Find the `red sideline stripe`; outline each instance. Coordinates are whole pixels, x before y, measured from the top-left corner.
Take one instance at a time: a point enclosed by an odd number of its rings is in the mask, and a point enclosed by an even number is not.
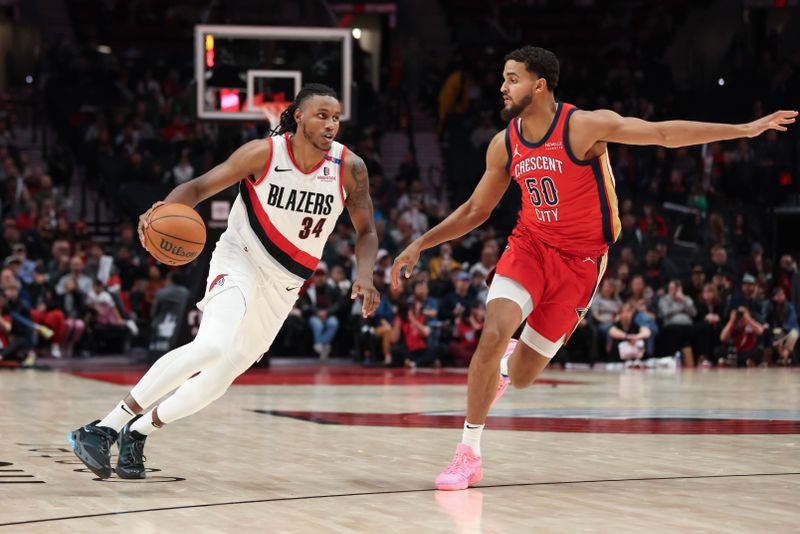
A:
[[[497,417],[488,416],[487,425],[496,430],[584,433],[668,434],[715,434],[719,435],[746,434],[800,434],[800,421],[778,420],[706,419],[621,419],[556,418]],[[263,411],[266,413],[324,424],[397,427],[434,428],[463,428],[464,415],[429,415],[421,413],[402,413],[396,414],[372,413],[283,411]]]
[[[333,367],[305,365],[295,366],[264,368],[253,368],[236,378],[235,385],[327,385],[331,386],[346,385],[376,386],[393,385],[397,386],[440,385],[467,385],[467,374],[463,372],[454,372],[446,370],[420,373],[400,368],[395,369],[367,368],[356,366],[339,366]],[[147,371],[146,367],[116,370],[76,371],[70,372],[75,376],[122,385],[135,385]],[[551,387],[555,386],[588,384],[587,382],[555,379],[539,379],[533,385]]]
[[[275,228],[262,206],[252,183],[248,180],[243,180],[246,185],[253,209],[255,215],[269,239],[296,262],[311,270],[315,270],[319,263],[319,259],[298,248]]]
[[[224,278],[228,274],[221,274],[216,276],[210,284],[208,290],[210,292],[220,279]]]

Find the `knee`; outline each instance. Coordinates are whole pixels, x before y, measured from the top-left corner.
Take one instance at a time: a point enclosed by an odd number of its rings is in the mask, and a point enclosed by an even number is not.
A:
[[[338,318],[335,316],[330,316],[328,319],[327,323],[329,328],[334,329],[338,329],[339,323]]]
[[[488,326],[482,331],[480,339],[480,344],[487,348],[494,348],[507,343],[508,341],[508,336],[499,328],[495,326]]]
[[[215,362],[221,358],[225,352],[228,344],[225,340],[218,338],[213,338],[211,339],[196,339],[191,342],[191,352],[197,357],[207,361],[207,363]]]
[[[474,357],[483,362],[491,362],[498,361],[502,357],[503,349],[509,340],[508,336],[498,328],[489,326],[485,328],[481,334],[479,345]]]

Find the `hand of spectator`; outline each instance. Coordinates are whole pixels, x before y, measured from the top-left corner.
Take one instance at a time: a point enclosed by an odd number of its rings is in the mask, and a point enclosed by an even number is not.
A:
[[[156,201],[151,207],[151,208],[141,215],[139,219],[138,232],[141,244],[146,249],[144,234],[144,230],[148,227],[150,218],[154,210],[165,203],[162,201]]]
[[[316,311],[316,315],[322,320],[324,321],[328,318],[328,313],[326,309],[320,309]]]
[[[397,256],[392,267],[391,274],[392,286],[397,289],[400,285],[399,275],[402,268],[405,267],[405,277],[410,278],[414,267],[419,260],[420,253],[421,251],[419,245],[413,242]]]
[[[794,123],[798,114],[798,111],[790,111],[780,110],[751,122],[746,125],[748,132],[747,136],[751,138],[762,134],[764,131],[772,129],[780,131],[787,131],[786,125]]]
[[[714,313],[710,313],[705,316],[705,321],[708,323],[713,325],[719,323],[720,319],[719,315],[718,315]]]
[[[359,295],[363,296],[362,311],[362,315],[365,319],[372,314],[377,308],[380,302],[380,294],[374,286],[371,278],[358,278],[353,284],[351,290],[351,299],[355,299]]]

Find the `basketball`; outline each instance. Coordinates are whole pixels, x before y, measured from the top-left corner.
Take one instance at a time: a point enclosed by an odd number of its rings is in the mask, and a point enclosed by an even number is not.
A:
[[[157,207],[151,215],[149,223],[144,232],[147,250],[154,258],[163,263],[174,266],[187,264],[195,259],[203,249],[206,239],[206,229],[203,221],[198,213],[190,207],[179,203],[168,203]]]

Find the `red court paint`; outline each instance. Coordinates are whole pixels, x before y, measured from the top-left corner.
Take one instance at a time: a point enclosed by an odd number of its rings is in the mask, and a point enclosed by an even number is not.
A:
[[[554,418],[520,417],[495,417],[489,416],[486,425],[493,430],[533,431],[546,432],[653,434],[800,434],[800,421],[778,420],[716,419],[688,419],[666,418],[626,419]],[[419,413],[402,413],[398,414],[372,413],[282,411],[255,410],[261,413],[292,418],[323,424],[427,428],[463,428],[464,415],[430,415]]]
[[[302,366],[259,368],[250,369],[243,375],[237,378],[234,384],[241,385],[466,385],[468,375],[464,372],[456,372],[445,370],[422,370],[368,368],[357,366]],[[74,371],[70,373],[81,377],[123,385],[135,385],[148,369],[142,368],[119,371]],[[566,385],[589,384],[586,381],[541,379],[535,385]]]

